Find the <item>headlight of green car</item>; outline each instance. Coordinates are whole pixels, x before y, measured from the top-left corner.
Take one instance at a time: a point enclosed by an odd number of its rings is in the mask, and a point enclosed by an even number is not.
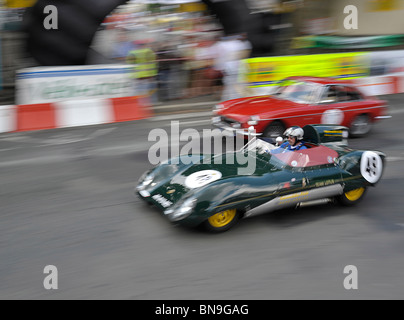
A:
[[[147,188],[153,181],[155,176],[154,177],[154,173],[145,172],[140,178],[137,185],[136,189],[138,192],[143,190]]]
[[[174,221],[178,221],[183,219],[189,216],[193,211],[197,202],[197,199],[193,197],[189,197],[191,198],[188,198],[184,201],[176,205],[175,206],[164,211],[164,214],[167,215],[170,220],[174,222]]]

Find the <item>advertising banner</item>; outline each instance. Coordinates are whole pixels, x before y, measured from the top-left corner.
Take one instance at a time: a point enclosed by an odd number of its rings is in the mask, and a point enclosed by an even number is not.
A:
[[[85,66],[59,67],[38,67],[19,70],[17,73],[16,87],[17,91],[16,96],[17,104],[29,104],[46,103],[69,100],[92,98],[111,98],[133,96],[133,83],[129,76],[132,67],[125,65],[87,65]]]
[[[371,62],[371,75],[382,75],[396,73],[404,71],[404,50],[392,50],[390,51],[378,51],[370,52]]]
[[[384,0],[380,1],[368,0],[367,3],[368,10],[371,12],[375,12],[386,11],[397,10],[401,9],[402,5],[401,1],[399,0]]]
[[[24,8],[33,6],[37,0],[5,0],[5,6],[9,8]]]
[[[256,87],[273,85],[280,80],[290,76],[302,76],[331,77],[345,79],[351,79],[361,77],[368,76],[370,72],[370,58],[369,53],[363,52],[355,52],[353,53],[339,53],[289,56],[284,56],[247,59],[247,70],[246,78],[247,82],[250,87]]]
[[[336,36],[309,35],[307,36],[293,38],[292,47],[296,49],[309,48],[336,49],[352,49],[363,50],[371,48],[390,47],[404,45],[404,35],[385,35],[363,36],[350,37]]]

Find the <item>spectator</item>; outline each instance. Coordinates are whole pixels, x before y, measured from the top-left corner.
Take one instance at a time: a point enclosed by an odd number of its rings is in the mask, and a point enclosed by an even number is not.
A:
[[[174,46],[170,43],[165,43],[161,48],[157,55],[158,56],[159,74],[158,72],[159,95],[160,100],[164,101],[171,100],[175,99],[180,97],[180,88],[178,85],[179,79],[178,79],[182,61],[181,57],[178,56],[177,51]]]
[[[156,92],[157,90],[156,81],[157,71],[158,73],[157,65],[156,56],[154,52],[151,48],[150,42],[146,40],[142,40],[135,43],[139,46],[135,49],[130,51],[128,55],[126,60],[128,64],[133,64],[133,71],[131,76],[134,80],[135,94],[144,97],[150,98],[152,104],[158,103],[157,96]]]
[[[242,87],[244,82],[242,77],[245,72],[240,72],[241,68],[246,66],[240,62],[249,56],[251,49],[251,44],[246,40],[237,35],[237,36],[226,37],[221,43],[222,54],[221,61],[221,67],[224,73],[223,84],[224,86],[221,99],[222,101],[239,98],[243,96],[243,92]]]
[[[187,81],[186,90],[186,97],[191,98],[195,96],[196,92],[196,84],[197,76],[198,62],[196,58],[196,51],[197,43],[195,35],[188,35],[186,38],[186,43],[180,47],[185,58],[185,63],[184,67],[186,71],[186,77]]]
[[[170,71],[170,62],[174,57],[170,49],[170,45],[168,43],[164,43],[158,51],[157,53],[158,67],[158,74],[157,78],[158,88],[158,93],[159,101],[165,101],[169,100],[169,93]]]
[[[118,40],[112,50],[111,57],[118,62],[123,63],[124,63],[130,51],[134,50],[136,45],[132,42],[128,40],[127,31],[125,30],[119,30],[118,33]]]
[[[209,48],[209,43],[206,41],[201,41],[198,45],[196,49],[195,56],[195,68],[194,72],[193,95],[197,97],[206,95],[210,93],[210,87],[208,81],[207,74],[207,70],[211,63],[211,54]]]
[[[210,81],[210,85],[212,89],[212,93],[220,97],[221,97],[223,86],[224,67],[223,64],[223,55],[221,51],[222,50],[221,46],[220,37],[216,36],[213,41],[209,48],[209,54],[210,58],[209,67],[206,71],[207,77]]]

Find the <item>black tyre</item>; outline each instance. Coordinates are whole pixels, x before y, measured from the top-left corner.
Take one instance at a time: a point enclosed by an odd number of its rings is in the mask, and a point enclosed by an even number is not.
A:
[[[235,209],[229,209],[231,210],[226,210],[215,214],[207,219],[203,224],[204,229],[210,232],[219,233],[219,232],[223,232],[228,230],[238,223],[238,222],[240,218],[240,213]]]
[[[280,136],[282,136],[286,128],[282,122],[278,120],[271,122],[266,128],[263,133],[263,136],[266,137],[275,139]]]
[[[344,193],[336,198],[339,203],[345,206],[352,206],[356,204],[362,200],[366,192],[366,187],[361,187]]]
[[[59,1],[43,0],[38,0],[34,5],[26,10],[23,21],[23,26],[26,32],[26,46],[28,51],[39,64],[52,66],[61,65],[82,65],[87,63],[89,50],[91,44],[94,36],[103,21],[108,14],[120,5],[125,4],[128,0],[88,0],[84,1],[80,0]],[[57,29],[46,30],[44,26],[44,19],[48,16],[44,13],[44,9],[49,5],[55,5],[57,8],[57,16],[58,18]]]
[[[353,137],[360,137],[364,136],[369,133],[372,127],[372,125],[370,117],[366,114],[362,114],[357,116],[353,119],[353,120],[350,126],[350,136]]]

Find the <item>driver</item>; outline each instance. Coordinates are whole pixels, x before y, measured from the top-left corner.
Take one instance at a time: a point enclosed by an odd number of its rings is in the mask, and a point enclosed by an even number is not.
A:
[[[303,141],[302,141],[304,133],[303,129],[298,126],[294,126],[289,128],[284,132],[284,136],[288,137],[287,138],[287,141],[281,144],[280,147],[275,149],[270,152],[272,153],[280,153],[288,151],[293,151],[307,149],[307,147],[305,146]]]

